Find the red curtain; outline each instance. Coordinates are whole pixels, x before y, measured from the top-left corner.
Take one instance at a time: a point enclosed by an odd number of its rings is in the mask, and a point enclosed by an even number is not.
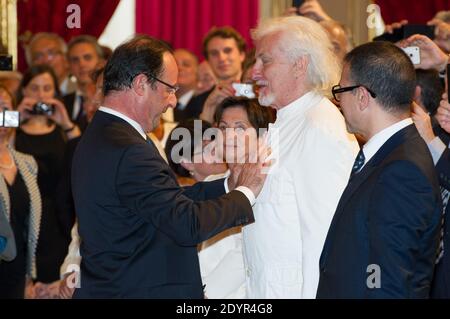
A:
[[[390,24],[405,19],[414,24],[423,24],[431,20],[438,11],[445,10],[450,10],[450,0],[379,0],[374,1],[380,6],[382,16],[385,23]]]
[[[116,8],[120,0],[19,0],[17,6],[19,32],[19,69],[23,70],[26,66],[23,54],[23,45],[29,41],[32,35],[38,32],[53,32],[58,34],[68,41],[74,36],[82,34],[87,34],[99,37],[105,28]],[[66,23],[67,18],[71,15],[72,11],[68,13],[66,8],[71,4],[77,4],[80,8],[80,28],[69,28]]]
[[[136,32],[150,35],[164,40],[172,44],[174,48],[186,48],[192,51],[200,57],[202,40],[204,36],[213,25],[218,27],[228,25],[233,27],[243,35],[250,47],[251,46],[250,29],[255,27],[259,16],[259,0],[226,0],[222,1],[214,0],[136,0]]]

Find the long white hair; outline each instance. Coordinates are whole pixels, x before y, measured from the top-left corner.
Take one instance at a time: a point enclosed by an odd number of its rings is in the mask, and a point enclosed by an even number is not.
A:
[[[340,77],[341,65],[334,53],[332,44],[324,28],[318,23],[308,18],[297,16],[291,17],[283,17],[270,19],[260,22],[257,28],[252,31],[252,38],[256,42],[262,38],[275,33],[279,33],[283,40],[279,42],[281,51],[286,54],[286,57],[294,63],[302,56],[306,56],[308,59],[307,77],[308,83],[312,90],[329,97],[332,86],[338,83]]]

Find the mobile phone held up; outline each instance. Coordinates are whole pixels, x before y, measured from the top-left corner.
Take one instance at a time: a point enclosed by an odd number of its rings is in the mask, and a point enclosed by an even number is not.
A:
[[[292,6],[296,8],[297,8],[297,15],[300,15],[299,11],[298,11],[301,6],[302,6],[305,1],[306,0],[293,0],[292,2]]]
[[[447,78],[447,91],[448,99],[448,103],[450,103],[450,90],[448,89],[450,85],[450,64],[447,64],[447,68],[446,72]]]
[[[420,64],[420,48],[416,46],[411,46],[409,47],[403,48],[403,50],[408,56],[414,65],[416,65]]]

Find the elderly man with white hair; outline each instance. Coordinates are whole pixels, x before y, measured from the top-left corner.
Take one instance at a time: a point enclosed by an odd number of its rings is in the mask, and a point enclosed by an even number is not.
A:
[[[347,133],[344,120],[340,112],[327,98],[332,86],[338,82],[340,73],[339,64],[333,52],[333,48],[325,31],[318,23],[303,17],[283,17],[269,20],[260,24],[253,34],[256,45],[256,62],[253,72],[253,78],[260,87],[259,103],[277,109],[277,120],[269,129],[268,138],[275,161],[254,207],[256,223],[244,227],[243,232],[248,298],[315,298],[319,280],[319,257],[334,213],[341,195],[348,181],[354,159],[358,151],[358,145],[354,136]]]

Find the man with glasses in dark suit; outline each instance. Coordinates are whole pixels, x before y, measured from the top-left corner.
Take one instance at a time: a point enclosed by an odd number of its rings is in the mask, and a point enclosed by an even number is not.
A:
[[[147,141],[146,134],[159,125],[161,114],[176,105],[177,77],[178,72],[176,62],[169,48],[158,40],[141,35],[125,43],[115,50],[104,70],[104,106],[100,107],[78,145],[73,161],[72,184],[81,240],[81,287],[75,291],[74,298],[204,298],[196,245],[228,228],[253,222],[252,206],[266,178],[261,172],[263,163],[245,164],[238,177],[233,174],[229,179],[206,183],[199,183],[189,188],[182,189],[177,185],[176,178],[151,141]],[[228,188],[233,190],[226,194]]]
[[[348,184],[341,197],[330,227],[320,259],[320,277],[317,298],[428,298],[429,296],[438,247],[441,221],[441,198],[438,182],[429,150],[413,124],[410,108],[416,84],[414,67],[406,54],[392,43],[372,42],[355,48],[346,56],[339,86],[333,87],[333,95],[341,106],[349,133],[359,133],[367,141],[356,158]]]

